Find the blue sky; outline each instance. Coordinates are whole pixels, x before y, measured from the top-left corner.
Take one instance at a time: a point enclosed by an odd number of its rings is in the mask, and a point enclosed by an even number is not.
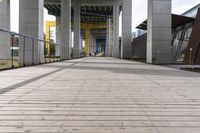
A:
[[[147,18],[147,0],[133,0],[133,31],[135,27],[142,22]],[[200,0],[172,0],[172,12],[176,14],[180,14],[191,8],[196,5],[200,3]],[[19,4],[18,1],[20,0],[11,0],[11,30],[17,32],[18,32],[18,27],[19,23],[18,22],[19,20],[18,15],[19,13],[18,8]],[[47,11],[45,11],[45,21],[48,20],[55,20],[55,17],[51,16],[47,14]]]

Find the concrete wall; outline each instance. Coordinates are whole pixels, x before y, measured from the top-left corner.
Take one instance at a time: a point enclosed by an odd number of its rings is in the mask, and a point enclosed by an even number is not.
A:
[[[171,0],[148,0],[148,26],[147,45],[147,63],[160,64],[167,64],[171,62],[171,49],[170,51],[171,43]]]
[[[1,29],[10,30],[10,0],[1,0],[0,3],[0,27]],[[10,39],[10,35],[6,33],[0,32],[0,63],[5,62],[2,60],[8,60],[11,58],[11,54],[10,45],[11,47]]]
[[[31,36],[42,39],[44,39],[43,32],[43,14],[44,0],[20,0],[19,7],[19,33]],[[43,63],[44,61],[44,44],[40,42],[36,41],[33,42],[31,39],[26,39],[25,48],[24,50],[24,48],[23,39],[20,39],[20,65],[27,65]],[[25,54],[22,53],[25,51]],[[33,46],[34,44],[34,48]]]

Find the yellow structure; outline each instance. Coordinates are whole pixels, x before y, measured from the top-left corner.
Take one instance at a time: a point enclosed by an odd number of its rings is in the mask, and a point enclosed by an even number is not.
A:
[[[103,29],[107,28],[107,27],[106,23],[96,23],[94,24],[81,24],[81,27],[84,31],[85,29],[85,52],[88,57],[90,53],[90,33],[92,29]]]
[[[56,22],[54,21],[46,21],[46,43],[47,41],[46,46],[48,56],[50,53],[50,43],[47,42],[50,42],[50,28],[52,27],[56,27]]]
[[[81,29],[84,30],[85,30],[85,52],[87,56],[90,54],[90,31],[93,29],[103,29],[107,28],[107,27],[106,23],[102,23],[88,24],[82,23],[81,25]],[[49,42],[50,42],[50,28],[52,27],[56,27],[56,22],[54,21],[46,21],[46,41]],[[48,54],[50,51],[50,45],[48,42],[46,45],[47,50],[48,48]],[[73,27],[73,24],[72,25]]]

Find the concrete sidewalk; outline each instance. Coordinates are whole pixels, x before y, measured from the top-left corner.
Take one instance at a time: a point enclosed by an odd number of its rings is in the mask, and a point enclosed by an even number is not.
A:
[[[89,58],[75,60],[18,69],[0,72],[0,132],[5,133],[58,133],[60,132],[65,133],[200,133],[200,74],[166,67],[150,65],[129,61],[110,58]]]

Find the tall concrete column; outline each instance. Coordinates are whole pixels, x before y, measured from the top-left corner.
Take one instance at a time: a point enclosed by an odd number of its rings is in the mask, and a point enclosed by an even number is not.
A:
[[[132,46],[131,45],[132,39],[131,41],[132,37],[132,0],[123,0],[122,11],[122,39],[121,54],[121,58],[130,58],[131,56],[131,51],[132,53],[131,48]]]
[[[60,47],[61,43],[61,17],[60,16],[56,16],[56,43],[60,46],[56,46],[56,56],[60,56],[60,51],[61,45]]]
[[[96,48],[97,50],[96,38],[93,34],[93,38],[92,42],[93,40],[94,50],[94,55],[97,51]]]
[[[170,51],[171,43],[171,0],[148,0],[148,26],[147,45],[147,63],[160,64],[167,64],[171,62],[171,49]]]
[[[119,5],[114,5],[113,8],[113,49],[112,56],[116,58],[119,58],[120,57],[119,52]]]
[[[91,54],[94,54],[95,52],[94,48],[94,44],[93,37],[94,39],[94,34],[91,30],[90,39],[90,50]]]
[[[88,28],[86,29],[85,30],[85,50],[86,56],[89,56],[90,54],[90,29]]]
[[[19,0],[19,33],[31,36],[37,38],[44,40],[43,31],[43,21],[44,15],[43,11],[44,5],[44,0]],[[25,42],[25,46],[23,46],[24,44],[24,42],[22,38],[20,38],[20,53],[19,55],[20,65],[29,65],[43,63],[44,61],[44,43],[35,40],[34,43],[32,39],[26,39]]]
[[[71,36],[72,38],[71,31],[71,0],[61,0],[61,42],[62,46],[61,51],[62,51],[61,56],[62,54],[61,58],[64,59],[70,59],[71,57],[71,47],[70,49],[71,43],[71,39],[72,41]]]
[[[80,57],[81,47],[81,17],[80,12],[81,14],[80,9],[81,11],[80,7],[81,9],[80,5],[74,5],[74,56],[75,58],[79,58]]]
[[[6,33],[0,32],[0,63],[6,63],[11,57],[11,52],[10,45],[11,47],[10,40],[10,35]],[[0,3],[0,27],[1,29],[10,30],[10,0],[2,0]]]
[[[107,25],[106,40],[106,56],[112,56],[112,38],[113,40],[112,33],[112,18],[107,18]]]

